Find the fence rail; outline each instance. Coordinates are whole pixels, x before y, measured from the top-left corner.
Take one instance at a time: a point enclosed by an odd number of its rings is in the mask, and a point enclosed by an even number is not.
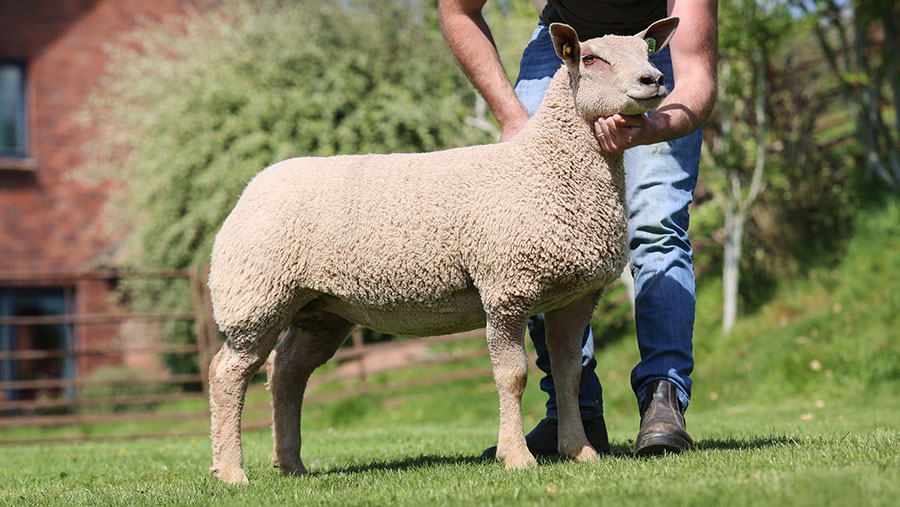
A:
[[[118,406],[132,404],[153,404],[190,399],[205,399],[205,393],[184,393],[177,392],[171,393],[93,398],[79,398],[75,399],[63,398],[57,398],[33,400],[9,401],[0,403],[0,410],[22,409],[27,410],[32,410],[44,408],[91,407]]]
[[[107,314],[7,317],[0,318],[0,331],[6,326],[23,326],[68,325],[85,327],[133,322],[192,322],[197,343],[185,345],[166,344],[158,341],[149,344],[127,345],[114,341],[105,346],[75,347],[68,349],[0,350],[0,361],[66,360],[84,358],[102,358],[114,360],[131,354],[172,355],[196,355],[200,371],[196,373],[174,374],[147,372],[132,378],[56,378],[0,381],[0,430],[26,427],[49,428],[91,424],[102,424],[141,421],[177,422],[207,419],[208,367],[211,357],[223,343],[213,322],[209,293],[205,283],[209,268],[146,272],[45,273],[32,276],[0,276],[0,285],[7,283],[27,284],[148,278],[188,281],[193,309],[189,312],[161,313],[111,312]],[[344,363],[338,370],[314,374],[307,387],[306,404],[412,388],[429,384],[492,376],[490,367],[480,367],[449,373],[430,373],[414,379],[373,385],[367,359],[378,355],[397,356],[402,350],[440,343],[450,343],[484,337],[484,330],[427,338],[416,338],[364,345],[361,330],[356,328],[347,344],[335,354],[333,360]],[[477,350],[433,356],[419,356],[402,363],[379,367],[377,373],[469,360],[489,355],[485,346]],[[34,436],[32,431],[25,439],[0,435],[0,445],[63,441],[108,440],[110,435]],[[152,385],[163,386],[167,392],[137,393],[118,395],[108,388],[100,396],[85,397],[85,389],[95,387],[116,388]],[[244,429],[262,428],[271,425],[271,418],[258,419],[259,411],[268,411],[269,402],[248,404],[244,412],[258,416],[244,421]],[[178,403],[188,401],[180,410],[97,413],[164,403]],[[2,399],[3,392],[35,392],[41,390],[58,390],[55,396],[31,399]],[[137,432],[114,436],[122,439],[206,433],[202,431],[174,433],[170,430],[166,432],[146,433]],[[317,392],[318,388],[337,382],[348,384],[343,389]],[[249,389],[255,398],[266,387],[256,382]],[[612,301],[607,301],[607,305],[627,304],[627,293]],[[194,386],[195,391],[186,390],[185,386]],[[170,428],[182,427],[174,424]]]
[[[0,350],[0,361],[15,362],[95,359],[114,362],[133,354],[197,356],[200,373],[171,374],[147,371],[130,378],[96,378],[89,375],[69,378],[0,379],[0,430],[24,427],[45,428],[138,421],[177,421],[207,419],[208,365],[213,353],[223,344],[212,318],[210,298],[205,282],[209,269],[205,268],[141,272],[131,271],[101,271],[70,273],[0,274],[0,285],[31,286],[63,285],[86,281],[118,281],[137,278],[188,281],[192,305],[191,312],[145,312],[71,313],[63,315],[0,316],[0,330],[65,325],[89,331],[93,325],[120,325],[127,322],[162,323],[179,321],[192,323],[197,343],[184,345],[160,343],[123,344],[118,340],[86,347],[76,342],[71,348],[44,348]],[[338,350],[333,359],[347,364],[334,371],[314,375],[308,384],[306,402],[323,401],[469,378],[490,376],[490,369],[481,368],[373,386],[369,383],[373,372],[367,370],[367,358],[380,354],[396,354],[403,348],[473,339],[484,334],[483,330],[424,339],[418,338],[371,344],[363,344],[361,329],[356,329],[346,346]],[[378,373],[405,368],[426,366],[487,356],[486,347],[475,351],[429,357],[418,357],[396,366],[378,368]],[[69,437],[52,436],[18,439],[0,435],[0,445],[64,440],[77,441],[107,437],[77,435]],[[122,408],[183,402],[196,409],[175,411],[134,411],[114,412]],[[116,395],[115,389],[136,386],[161,387],[165,392]],[[350,382],[351,387],[337,391],[317,393],[316,388],[335,382]],[[269,420],[245,420],[245,428],[268,426]],[[267,403],[248,405],[247,412],[257,412],[269,408]],[[86,389],[102,387],[104,395],[85,396]],[[264,389],[262,384],[253,384],[250,391],[255,394]],[[129,434],[116,437],[135,438],[153,435]],[[185,390],[189,385],[200,386],[200,391]],[[39,397],[26,393],[52,392]],[[8,399],[3,393],[16,393],[14,399]]]
[[[194,383],[202,381],[199,374],[178,374],[176,375],[161,375],[142,378],[90,379],[48,379],[13,381],[0,382],[0,390],[26,390],[74,387],[82,387],[94,385],[113,386],[119,386],[149,384],[179,384]]]
[[[168,278],[181,279],[190,277],[194,269],[186,268],[187,269],[139,271],[135,270],[98,270],[63,272],[0,273],[0,281],[7,283],[29,284],[36,283],[57,283],[61,281],[106,280],[113,280],[133,278],[149,279],[156,278],[164,279]]]
[[[100,349],[95,348],[72,350],[68,349],[48,350],[23,350],[0,352],[0,360],[10,359],[15,360],[54,359],[83,356],[106,356],[123,355],[139,353],[149,353],[164,354],[168,353],[177,354],[193,353],[197,351],[196,345],[176,345],[160,344],[155,346],[139,347],[108,348]]]
[[[190,284],[193,309],[189,312],[129,312],[120,310],[101,313],[74,313],[67,299],[68,313],[61,315],[21,315],[0,317],[0,331],[5,331],[5,350],[0,350],[0,361],[5,362],[6,372],[17,371],[11,364],[32,366],[43,361],[91,361],[97,366],[121,364],[123,358],[141,355],[159,359],[163,355],[200,356],[202,365],[208,359],[210,347],[218,342],[209,307],[209,296],[205,286],[206,268],[193,269],[146,271],[97,271],[54,273],[0,274],[0,285],[10,287],[38,288],[62,286],[69,298],[73,288],[82,282],[116,282],[133,279],[156,279],[173,282],[186,281]],[[8,374],[0,380],[0,428],[65,426],[69,425],[140,420],[181,420],[186,414],[137,412],[105,414],[84,413],[84,410],[114,411],[129,407],[206,398],[206,373],[204,364],[200,373],[169,374],[164,368],[159,371],[138,371],[128,378],[105,378],[77,372],[73,378],[61,375],[51,378],[23,378]],[[123,343],[116,338],[104,343],[94,339],[96,326],[117,326],[119,337],[134,338],[126,335],[124,323],[159,324],[178,322],[194,322],[195,329],[203,330],[194,344],[168,344],[142,336],[144,343]],[[70,326],[70,335],[83,339],[70,339],[68,348],[41,348],[40,326]],[[33,348],[23,348],[14,337],[22,329],[31,329]],[[185,390],[186,386],[204,386],[202,391]],[[88,397],[86,390],[100,387]],[[11,443],[7,438],[0,438],[0,443]],[[115,395],[122,388],[126,394]],[[138,392],[150,388],[152,392]]]
[[[0,317],[0,326],[27,326],[73,324],[105,324],[120,323],[126,321],[156,321],[160,322],[180,320],[193,321],[196,316],[191,313],[130,313],[126,314],[96,314],[44,316]]]
[[[401,349],[416,345],[469,340],[483,335],[483,330],[431,338],[410,339],[396,342],[358,346],[340,351],[335,356],[358,363],[356,371],[351,367],[325,374],[315,375],[306,389],[311,393],[304,398],[306,403],[322,402],[368,394],[376,394],[426,385],[481,377],[490,378],[492,370],[488,368],[479,368],[371,386],[367,382],[369,375],[361,365],[367,355],[389,353],[391,349]],[[0,403],[0,410],[69,407],[81,408],[128,404],[142,404],[186,400],[194,400],[202,403],[203,409],[184,412],[133,412],[109,414],[67,414],[0,418],[0,429],[20,427],[48,427],[141,421],[177,421],[207,419],[209,415],[205,402],[207,394],[198,392],[124,396],[90,399],[55,399],[27,401],[9,401]],[[422,358],[396,367],[380,368],[380,372],[452,362],[487,356],[487,349]],[[64,438],[57,437],[16,439],[0,439],[0,445],[38,443],[43,442],[92,440],[93,436],[78,435]],[[199,374],[186,375],[172,375],[160,378],[117,380],[106,383],[180,382],[198,382]],[[357,387],[336,392],[314,393],[319,386],[338,381],[362,381]],[[243,425],[245,429],[268,427],[271,423],[271,418],[246,420]],[[269,402],[247,405],[245,414],[269,409]],[[122,438],[164,436],[169,434],[125,434]],[[259,383],[250,387],[249,393],[257,393],[266,387]],[[80,385],[97,383],[92,381],[74,382]],[[104,435],[97,435],[97,439],[105,439]]]

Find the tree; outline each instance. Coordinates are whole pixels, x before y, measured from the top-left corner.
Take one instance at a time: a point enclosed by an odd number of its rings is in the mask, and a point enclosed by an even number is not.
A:
[[[93,179],[113,181],[108,217],[113,226],[111,234],[121,239],[114,262],[136,268],[180,268],[208,262],[214,236],[250,178],[269,164],[290,157],[348,153],[429,151],[489,141],[487,134],[465,126],[464,118],[470,114],[475,92],[453,60],[440,35],[433,7],[414,1],[349,0],[342,2],[224,0],[213,8],[190,10],[185,17],[144,25],[112,48],[110,69],[87,110],[88,120],[107,133],[90,148],[92,161],[82,172]],[[187,295],[168,288],[145,284],[128,292],[132,303],[170,311],[190,304]],[[167,332],[172,341],[188,340],[192,331],[186,326]]]
[[[714,133],[712,146],[705,151],[706,158],[711,159],[712,177],[725,217],[723,265],[723,331],[727,333],[733,328],[737,317],[739,279],[745,224],[751,209],[764,188],[764,174],[767,158],[767,106],[766,71],[769,60],[789,32],[790,18],[784,5],[765,2],[761,0],[733,0],[722,4],[720,19],[720,71],[718,88],[717,117],[711,126]]]
[[[900,76],[897,71],[900,58],[900,4],[895,0],[854,0],[850,2],[835,0],[790,0],[791,4],[815,16],[819,21],[812,26],[815,39],[832,72],[840,79],[842,95],[848,107],[849,115],[856,127],[857,137],[863,149],[863,160],[867,178],[888,186],[895,191],[900,191],[900,139],[898,135],[898,122],[900,118]],[[893,121],[889,120],[884,113],[884,105],[893,103]]]

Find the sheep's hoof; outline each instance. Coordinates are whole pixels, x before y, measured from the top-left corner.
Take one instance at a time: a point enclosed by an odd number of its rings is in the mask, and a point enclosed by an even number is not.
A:
[[[507,470],[514,469],[523,469],[533,467],[537,465],[537,461],[531,453],[526,450],[524,453],[520,453],[514,456],[506,455],[501,458]]]
[[[281,464],[278,466],[283,476],[288,477],[297,477],[304,476],[308,474],[308,472],[301,462],[294,464]]]
[[[239,467],[230,467],[228,468],[211,468],[212,475],[217,479],[228,484],[248,484],[249,481],[243,469]]]
[[[599,455],[589,444],[585,444],[579,449],[572,453],[565,453],[569,456],[576,462],[590,462],[599,460]]]

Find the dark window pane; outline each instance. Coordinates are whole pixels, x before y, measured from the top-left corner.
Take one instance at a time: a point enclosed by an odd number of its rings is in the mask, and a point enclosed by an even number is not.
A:
[[[71,289],[61,288],[49,288],[0,287],[0,316],[11,317],[66,315],[72,313]],[[74,327],[70,324],[0,326],[0,352],[24,351],[57,351],[74,349]],[[75,362],[74,357],[25,359],[0,358],[0,381],[23,381],[49,379],[74,379]],[[0,400],[31,400],[41,398],[71,397],[75,393],[69,388],[38,389],[12,389],[0,391]],[[0,410],[0,417],[13,413]]]
[[[24,64],[10,62],[0,62],[0,156],[11,157],[27,157],[26,140],[25,97],[25,77]]]

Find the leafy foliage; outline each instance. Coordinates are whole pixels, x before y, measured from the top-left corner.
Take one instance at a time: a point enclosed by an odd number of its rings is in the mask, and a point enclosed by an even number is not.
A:
[[[892,0],[819,0],[812,2],[801,0],[791,0],[792,4],[812,14],[819,22],[813,25],[812,32],[829,68],[841,82],[840,92],[855,127],[859,149],[858,157],[865,171],[864,175],[870,184],[884,185],[896,192],[900,189],[900,139],[897,135],[897,128],[900,117],[900,73],[897,56],[900,45],[900,4]],[[887,111],[891,104],[894,111]]]
[[[759,119],[753,113],[758,94],[765,93],[765,170],[762,190],[748,217],[741,263],[742,278],[753,281],[739,288],[744,309],[755,310],[770,298],[780,277],[823,263],[833,263],[839,259],[854,215],[868,190],[857,153],[862,143],[854,136],[853,124],[841,91],[845,79],[831,70],[814,33],[822,17],[787,7],[784,2],[760,0],[730,0],[720,3],[720,84],[726,92],[719,100],[719,107],[706,128],[707,147],[714,157],[704,157],[702,174],[720,206],[733,191],[733,176],[747,188],[758,144]],[[699,209],[694,215],[707,218],[704,230],[714,229],[719,214]],[[731,135],[723,136],[723,105],[728,109]],[[708,233],[721,238],[721,232]]]
[[[112,233],[123,240],[115,255],[117,262],[142,269],[177,268],[208,262],[214,236],[249,179],[267,165],[289,157],[334,155],[344,153],[429,151],[487,141],[485,133],[463,126],[475,94],[442,42],[433,7],[412,1],[284,2],[272,0],[226,0],[216,7],[192,10],[185,16],[143,26],[112,48],[110,71],[88,107],[88,120],[106,133],[91,149],[92,163],[83,171],[90,179],[114,181],[108,216],[114,225]],[[146,283],[131,293],[132,303],[163,309],[183,308],[189,303],[186,292]],[[180,342],[189,329],[169,327],[169,337]]]
[[[326,156],[340,153],[426,151],[483,141],[478,132],[459,128],[473,93],[448,54],[437,31],[429,28],[417,4],[365,1],[331,3],[228,0],[215,9],[141,29],[112,51],[111,71],[92,103],[90,118],[110,134],[94,148],[93,173],[122,183],[114,209],[129,226],[124,261],[145,268],[173,268],[207,261],[214,234],[250,177],[270,163],[294,156]]]

